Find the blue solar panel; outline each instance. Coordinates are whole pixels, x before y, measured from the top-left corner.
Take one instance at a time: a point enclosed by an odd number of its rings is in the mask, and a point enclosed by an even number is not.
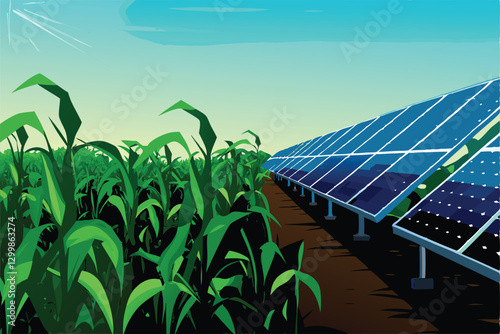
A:
[[[371,120],[367,121],[357,124],[344,133],[343,140],[338,140],[332,143],[332,145],[326,148],[321,154],[324,155],[330,155],[335,153],[346,145],[353,141],[357,142],[357,139],[363,132],[366,129],[373,123],[374,123],[376,119]]]
[[[398,154],[391,154],[375,155],[357,170],[347,179],[340,183],[328,193],[331,196],[347,203],[361,190],[387,169],[396,161],[404,155],[400,153]]]
[[[372,181],[362,190],[349,201],[355,201],[353,205],[375,215],[384,208],[403,192],[411,186],[420,176],[425,174],[429,170],[430,166],[435,166],[432,171],[436,170],[443,162],[444,152],[428,152],[424,153],[408,153],[402,157],[388,169],[379,175],[376,179]]]
[[[499,256],[499,235],[500,223],[498,219],[500,212],[499,166],[500,156],[499,137],[497,136],[491,143],[482,149],[472,158],[454,173],[443,183],[422,200],[404,216],[394,224],[394,232],[399,235],[418,243],[435,252],[451,258],[456,261],[493,279],[498,280]]]
[[[336,152],[338,154],[347,154],[353,152],[359,148],[362,144],[366,142],[382,130],[384,126],[390,123],[397,117],[401,114],[402,110],[401,110],[378,117],[366,129],[366,130],[361,132],[355,139],[348,143],[343,147]]]
[[[311,156],[320,155],[324,154],[324,151],[332,145],[336,143],[337,141],[341,141],[344,137],[347,132],[353,127],[351,125],[350,127],[344,128],[337,131],[333,133],[333,136],[329,137],[330,138],[326,141],[316,149],[310,154]]]
[[[264,165],[278,175],[288,178],[334,202],[344,206],[372,220],[379,221],[416,188],[426,178],[436,170],[460,148],[466,143],[499,113],[499,78],[425,101],[314,139],[300,145],[287,157],[271,157],[283,162]],[[305,155],[315,159],[304,159]]]
[[[302,151],[302,155],[306,156],[311,155],[313,151],[314,151],[324,144],[335,132],[333,133],[326,134],[320,137],[318,137],[319,139],[318,141],[313,144],[315,145],[310,145],[303,153]]]
[[[312,177],[316,179],[316,181],[310,185],[312,188],[322,193],[326,193],[350,174],[354,170],[358,168],[366,161],[371,157],[368,155],[362,155],[357,156],[353,156],[348,159],[346,157],[338,156],[331,157],[333,163],[333,158],[342,159],[332,170],[324,174],[319,177],[315,177],[318,172],[320,171],[316,170],[314,172],[310,173]]]

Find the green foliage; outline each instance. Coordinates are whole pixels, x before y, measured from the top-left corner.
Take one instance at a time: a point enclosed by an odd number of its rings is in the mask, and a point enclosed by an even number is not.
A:
[[[201,142],[196,142],[202,154],[191,153],[183,135],[178,132],[163,134],[146,145],[134,140],[127,140],[119,147],[103,141],[75,144],[81,120],[66,91],[39,73],[23,83],[15,91],[37,85],[60,99],[59,118],[62,129],[50,120],[66,147],[53,149],[35,112],[21,113],[0,123],[0,141],[7,140],[11,148],[0,155],[0,217],[16,217],[17,247],[16,254],[17,286],[16,301],[19,313],[27,301],[31,303],[45,330],[49,332],[88,331],[95,333],[125,333],[147,321],[169,333],[181,331],[202,332],[207,323],[223,331],[236,332],[236,319],[257,311],[253,302],[265,302],[275,290],[290,284],[292,276],[307,285],[321,304],[319,287],[313,278],[292,268],[272,239],[269,224],[273,221],[279,224],[270,212],[268,202],[261,190],[269,174],[260,167],[270,155],[259,150],[261,143],[258,136],[250,130],[244,132],[254,137],[255,146],[248,140],[226,141],[227,147],[213,152],[217,137],[206,115],[181,100],[162,114],[179,109],[198,119]],[[255,331],[296,331],[298,311],[295,315],[281,311],[266,314],[265,323]],[[3,308],[8,306],[6,277],[8,271],[6,257],[1,257],[0,284]],[[45,147],[24,148],[29,139],[25,126],[35,128],[45,141]],[[187,153],[187,160],[172,157],[170,145],[181,145]],[[298,288],[295,294],[287,297],[287,305],[298,304]],[[1,222],[2,245],[7,244],[6,223]],[[293,324],[283,330],[280,322]]]

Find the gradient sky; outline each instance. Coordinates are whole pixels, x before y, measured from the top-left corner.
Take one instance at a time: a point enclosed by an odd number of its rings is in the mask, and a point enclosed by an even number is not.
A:
[[[441,94],[499,76],[499,2],[495,0],[416,0],[412,1],[314,0],[209,0],[0,0],[1,49],[0,68],[0,120],[19,112],[36,110],[47,130],[51,128],[48,118],[57,119],[57,100],[41,89],[32,88],[11,94],[15,88],[33,74],[42,73],[69,91],[83,122],[79,137],[84,140],[103,139],[118,144],[122,138],[146,143],[165,132],[180,131],[188,138],[197,134],[197,121],[179,111],[158,117],[161,112],[179,100],[184,100],[207,114],[218,136],[220,146],[225,145],[223,140],[239,140],[243,131],[250,129],[262,136],[263,149],[271,153],[305,140]],[[50,138],[57,142],[57,134],[50,129]],[[35,145],[40,138],[33,136],[30,144]]]

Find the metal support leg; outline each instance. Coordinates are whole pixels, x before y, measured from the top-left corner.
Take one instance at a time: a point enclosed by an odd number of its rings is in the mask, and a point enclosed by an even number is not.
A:
[[[368,241],[370,240],[370,236],[366,234],[365,233],[365,221],[363,216],[359,215],[358,229],[358,233],[353,236],[353,240],[356,241]]]
[[[304,191],[304,187],[301,187],[301,192],[300,197],[305,197]]]
[[[328,221],[332,221],[336,219],[336,216],[333,215],[333,203],[330,201],[328,201],[328,215],[323,218]]]
[[[313,192],[311,192],[311,202],[308,204],[311,206],[317,206],[317,202],[315,200],[315,193]]]
[[[426,290],[434,288],[434,283],[432,278],[426,278],[426,248],[419,246],[419,278],[411,278],[411,288],[415,290]]]
[[[295,183],[294,185],[293,192],[297,192],[297,188]]]
[[[287,180],[287,186],[290,187],[291,183],[290,184],[290,180]]]

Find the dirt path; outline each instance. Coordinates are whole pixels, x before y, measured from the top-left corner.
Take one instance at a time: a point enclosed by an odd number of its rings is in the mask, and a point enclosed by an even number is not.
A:
[[[399,333],[432,332],[438,331],[433,325],[424,320],[411,320],[405,315],[411,312],[411,307],[393,291],[376,275],[338,241],[322,228],[287,196],[273,181],[268,181],[265,185],[263,191],[268,199],[271,211],[283,227],[273,227],[273,238],[278,237],[279,246],[283,247],[304,238],[305,247],[302,271],[309,273],[317,280],[321,288],[322,296],[322,311],[320,312],[312,294],[305,285],[301,285],[300,302],[300,310],[303,315],[307,315],[304,321],[306,327],[328,327],[342,332],[353,333]]]

